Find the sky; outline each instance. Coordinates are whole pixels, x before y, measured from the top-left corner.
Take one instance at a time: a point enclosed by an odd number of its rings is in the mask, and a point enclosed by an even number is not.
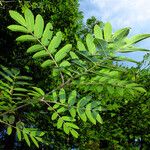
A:
[[[113,27],[113,31],[115,31],[118,29],[125,27],[131,27],[131,31],[129,36],[131,36],[137,34],[146,33],[150,33],[150,0],[80,0],[80,10],[83,11],[84,17],[84,21],[92,16],[94,16],[99,20],[100,20],[104,22],[109,22],[111,23]],[[134,53],[132,53],[125,56],[128,56],[135,59],[136,60],[141,61],[143,57],[144,53],[142,52]],[[144,41],[139,43],[138,46],[145,48],[150,49],[150,38]]]

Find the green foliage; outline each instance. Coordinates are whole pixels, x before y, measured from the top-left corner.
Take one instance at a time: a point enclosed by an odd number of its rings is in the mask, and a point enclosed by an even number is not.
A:
[[[106,113],[113,110],[117,110],[121,107],[121,103],[113,103],[111,97],[116,98],[118,101],[127,95],[131,98],[146,93],[146,90],[139,84],[128,78],[124,78],[122,75],[129,72],[116,65],[112,62],[119,61],[135,61],[131,59],[116,55],[117,52],[131,52],[145,50],[140,48],[134,47],[135,43],[149,37],[149,34],[138,35],[129,39],[127,37],[129,31],[128,27],[112,33],[112,27],[110,23],[106,23],[102,29],[97,25],[94,26],[94,34],[90,33],[86,35],[85,41],[79,39],[77,42],[77,49],[72,49],[72,44],[64,43],[63,38],[63,34],[60,30],[53,34],[53,28],[51,23],[45,24],[43,18],[39,13],[35,18],[31,10],[26,8],[24,11],[24,17],[16,11],[10,11],[10,16],[19,24],[7,26],[9,30],[21,32],[25,35],[20,35],[16,40],[19,42],[30,42],[31,46],[27,49],[27,53],[31,55],[34,60],[38,62],[44,70],[49,69],[49,74],[46,78],[52,80],[48,88],[32,85],[30,83],[31,78],[26,76],[21,76],[19,70],[10,70],[3,66],[1,66],[2,71],[0,71],[1,78],[0,82],[1,98],[3,103],[0,103],[1,113],[0,115],[2,118],[0,122],[7,125],[7,134],[11,136],[13,128],[14,130],[15,128],[19,142],[23,138],[30,147],[31,145],[31,141],[39,148],[39,142],[46,143],[43,139],[45,132],[40,132],[31,124],[27,126],[23,122],[18,120],[14,113],[21,107],[32,105],[33,110],[36,108],[42,109],[41,111],[47,117],[51,116],[50,122],[58,129],[62,129],[66,134],[70,134],[77,139],[79,136],[78,130],[80,129],[79,122],[91,122],[94,126],[97,122],[103,124],[102,114],[105,110]],[[28,119],[33,121],[31,114],[33,112],[29,112]],[[47,109],[43,109],[42,104],[46,105]],[[127,100],[128,103],[131,100]]]

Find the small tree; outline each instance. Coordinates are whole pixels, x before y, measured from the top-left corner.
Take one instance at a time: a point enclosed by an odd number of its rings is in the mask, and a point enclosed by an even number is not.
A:
[[[131,38],[127,38],[130,28],[125,28],[112,33],[112,27],[110,23],[106,23],[102,29],[97,25],[94,26],[94,34],[87,34],[84,41],[78,39],[76,48],[72,48],[72,44],[62,42],[64,38],[64,34],[60,31],[53,35],[53,27],[51,23],[44,24],[43,18],[40,14],[35,17],[29,9],[24,9],[24,17],[16,11],[10,11],[10,15],[18,24],[8,26],[8,29],[18,32],[24,33],[15,40],[18,42],[30,42],[31,46],[27,49],[27,53],[31,55],[33,59],[39,63],[43,69],[48,69],[50,75],[46,78],[50,80],[49,87],[36,87],[32,82],[32,77],[24,76],[16,69],[8,69],[2,65],[0,73],[1,77],[0,83],[1,95],[1,101],[0,106],[1,110],[0,117],[0,123],[7,125],[7,134],[10,135],[15,132],[20,142],[23,138],[30,147],[30,140],[39,148],[39,142],[46,144],[48,143],[44,139],[45,131],[41,131],[35,126],[37,125],[32,123],[31,115],[34,120],[34,115],[36,115],[40,112],[44,114],[46,118],[51,114],[51,121],[53,125],[76,138],[79,136],[78,130],[79,130],[81,121],[86,122],[88,121],[95,125],[98,123],[102,124],[103,122],[101,115],[102,112],[108,110],[106,101],[109,95],[116,93],[116,97],[122,97],[126,95],[134,95],[147,92],[139,84],[135,83],[130,79],[124,78],[121,76],[128,71],[118,66],[113,62],[120,61],[131,61],[137,63],[137,62],[129,58],[117,55],[117,53],[122,53],[140,51],[148,51],[148,50],[140,48],[134,46],[134,44],[146,38],[150,37],[150,34],[145,34],[137,35]],[[111,109],[116,109],[113,105]],[[37,114],[34,110],[38,110]]]

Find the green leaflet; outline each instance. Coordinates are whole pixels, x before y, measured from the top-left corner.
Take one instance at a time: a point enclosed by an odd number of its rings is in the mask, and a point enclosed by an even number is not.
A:
[[[25,17],[26,25],[27,28],[31,33],[34,29],[34,16],[32,12],[30,12],[32,11],[28,9],[28,8],[26,8],[24,13]]]
[[[107,22],[104,27],[104,39],[107,41],[109,41],[112,35],[112,27],[110,23],[108,22]]]
[[[30,35],[22,35],[20,36],[15,40],[18,41],[22,42],[27,41],[35,41],[36,39],[34,36]]]
[[[66,111],[67,109],[64,107],[62,107],[58,109],[57,112],[57,113],[61,113]]]
[[[53,99],[53,101],[57,101],[58,99],[57,93],[55,92],[52,93]]]
[[[27,94],[30,95],[34,97],[40,97],[41,95],[37,92],[31,91],[33,92]]]
[[[85,113],[83,109],[84,108],[79,108],[78,106],[77,111],[77,112],[80,118],[85,122],[87,121],[87,118]]]
[[[115,58],[114,59],[114,60],[119,61],[127,61],[135,63],[139,63],[138,62],[130,58],[123,56],[119,56]]]
[[[32,59],[33,58],[40,58],[44,57],[49,56],[49,53],[44,50],[41,51],[37,52],[33,55]]]
[[[63,61],[62,63],[61,61],[60,67],[67,67],[71,65],[68,61]]]
[[[0,70],[0,75],[10,82],[13,82],[13,79],[8,76],[2,72]]]
[[[91,34],[87,34],[86,39],[86,43],[89,51],[92,55],[96,53],[96,49],[95,45],[93,41],[94,41],[94,39]]]
[[[64,89],[62,88],[59,92],[59,98],[61,103],[65,103],[66,99],[66,94]]]
[[[75,104],[76,100],[77,93],[74,89],[70,94],[68,99],[68,103],[71,107],[72,106]]]
[[[79,58],[74,52],[70,51],[70,55],[72,59],[79,59]]]
[[[16,93],[12,95],[18,97],[18,96],[20,97],[24,96],[23,97],[28,95],[19,93],[16,94]]]
[[[146,90],[144,88],[140,87],[135,87],[134,89],[142,93],[146,93]]]
[[[44,31],[41,41],[43,45],[48,46],[50,39],[51,41],[52,35],[53,32],[51,31],[49,31],[53,28],[51,23],[47,23],[47,24]]]
[[[77,103],[77,107],[83,108],[91,99],[88,97],[84,97]]]
[[[29,32],[24,26],[16,25],[9,25],[11,26],[6,27],[12,31],[19,32],[29,33],[27,32]]]
[[[26,82],[22,81],[18,81],[17,80],[16,85],[31,85],[31,83]]]
[[[29,91],[28,90],[24,88],[14,88],[14,91],[25,92]]]
[[[73,129],[70,130],[70,131],[72,135],[76,138],[78,138],[79,134]]]
[[[60,105],[61,104],[56,104],[52,107],[55,109],[57,109]]]
[[[91,102],[91,106],[92,110],[94,108],[98,109],[96,108],[99,107],[100,103],[101,105],[100,101],[93,101]]]
[[[102,31],[98,25],[95,25],[94,28],[94,32],[95,38],[99,39],[103,39],[103,36]]]
[[[121,40],[126,37],[127,37],[128,33],[129,35],[130,28],[122,28],[124,29],[117,30],[113,35],[114,42],[115,41]]]
[[[22,80],[32,80],[32,78],[27,76],[18,76],[15,78]]]
[[[56,112],[54,112],[51,118],[53,120],[54,120],[58,117],[58,113]]]
[[[103,121],[101,117],[98,112],[94,111],[93,110],[93,115],[96,120],[100,123],[103,124]]]
[[[18,140],[21,141],[21,132],[19,128],[16,128]]]
[[[66,134],[69,134],[70,129],[69,128],[66,124],[65,122],[63,125],[63,129]]]
[[[84,45],[81,41],[78,41],[77,43],[77,47],[79,50],[80,51],[86,51],[86,49]]]
[[[45,135],[45,132],[42,132],[42,131],[38,133],[38,137],[39,136],[41,137]]]
[[[20,24],[24,26],[26,26],[26,22],[22,15],[21,16],[18,12],[10,10],[9,13],[11,17],[12,18]]]
[[[0,65],[0,68],[4,70],[3,71],[7,74],[12,77],[15,77],[13,76],[17,73],[12,72],[15,70],[11,71],[9,69],[2,65]]]
[[[27,53],[33,53],[39,51],[43,49],[43,46],[39,44],[35,44],[37,45],[34,45],[30,47],[27,49]]]
[[[73,107],[72,106],[69,110],[70,114],[74,119],[76,115],[76,109]]]
[[[93,116],[91,110],[92,112],[91,103],[90,103],[86,106],[86,110],[85,111],[88,118],[93,124],[96,124],[96,121]]]
[[[57,122],[57,127],[58,129],[62,127],[63,121],[62,117],[61,119],[60,117]]]
[[[36,137],[36,141],[37,139],[38,141],[43,143],[43,139],[39,137]]]
[[[39,148],[39,144],[38,143],[34,137],[34,135],[33,137],[31,133],[30,136],[30,137],[32,141],[36,146],[38,148]]]
[[[13,127],[9,126],[7,128],[7,133],[9,136],[12,132],[12,128]]]
[[[27,134],[26,133],[26,132],[23,128],[23,136],[25,140],[29,147],[30,147],[30,141]]]
[[[68,122],[66,122],[65,125],[72,128],[77,129],[78,129],[80,128],[76,125],[72,123]]]
[[[56,34],[52,39],[48,47],[49,52],[52,54],[56,52],[56,47],[57,49],[60,44],[62,39],[62,33],[60,31],[56,33]]]
[[[45,93],[41,88],[33,87],[32,88],[36,91],[42,96],[46,95],[45,94]]]
[[[45,68],[46,67],[51,66],[54,62],[51,60],[49,59],[45,61],[41,64],[41,67]]]
[[[65,121],[69,121],[73,122],[76,121],[74,118],[67,116],[62,116],[64,117],[60,117]]]
[[[138,34],[140,35],[136,35],[132,37],[131,38],[126,40],[127,45],[124,46],[127,46],[133,44],[135,44],[145,39],[150,37],[150,34]]]
[[[117,52],[126,53],[132,52],[141,51],[149,52],[150,50],[148,49],[141,48],[135,47],[129,47],[125,48],[121,49],[121,47],[118,51],[117,49]]]
[[[44,25],[44,21],[41,15],[37,15],[36,17],[34,29],[34,36],[38,38],[42,38],[41,37],[43,33]]]
[[[70,50],[71,50],[72,46],[71,44],[68,44],[66,45],[62,48],[55,54],[55,58],[56,62],[58,62],[62,60],[67,54]]]

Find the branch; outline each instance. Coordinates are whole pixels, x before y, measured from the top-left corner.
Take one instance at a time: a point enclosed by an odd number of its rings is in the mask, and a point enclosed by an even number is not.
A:
[[[10,110],[0,114],[0,116],[2,116],[14,111],[15,111],[24,107],[28,106],[30,103],[26,104],[16,107],[18,108],[12,109]]]
[[[52,55],[48,50],[42,43],[39,39],[35,37],[33,33],[31,31],[31,33],[41,45],[42,45],[45,50],[46,51],[47,51],[50,57],[53,61],[55,63],[56,67],[59,67],[57,63]],[[61,71],[60,74],[62,80],[62,84],[64,84],[65,83],[63,74],[62,73]]]

